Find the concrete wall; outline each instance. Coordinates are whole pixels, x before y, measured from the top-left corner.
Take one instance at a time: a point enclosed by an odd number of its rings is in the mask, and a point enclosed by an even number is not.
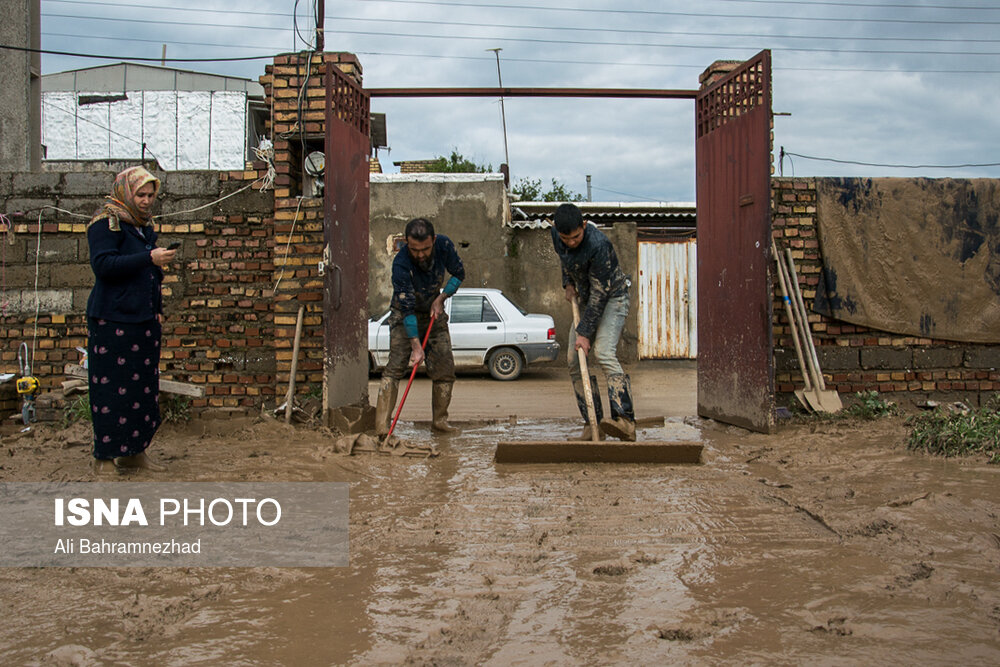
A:
[[[822,265],[822,251],[817,235],[817,215],[816,178],[779,178],[772,180],[774,220],[773,233],[780,248],[791,247],[821,366],[829,386],[837,389],[848,401],[858,391],[876,390],[899,402],[916,403],[928,400],[961,400],[973,405],[981,405],[1000,389],[1000,345],[962,343],[889,333],[828,318],[811,310]],[[780,296],[780,287],[774,279],[775,299],[773,303],[775,383],[779,406],[794,404],[793,389],[803,387],[794,348]],[[863,212],[869,219],[876,213]]]
[[[40,54],[2,48],[0,52],[0,90],[4,91],[4,104],[0,105],[0,171],[20,171],[39,170],[40,164]],[[0,42],[6,45],[37,49],[40,45],[40,31],[39,0],[5,0],[4,5],[4,16],[0,24]]]
[[[553,249],[549,230],[504,227],[505,194],[501,176],[487,181],[483,175],[470,175],[465,180],[439,175],[411,179],[384,177],[373,180],[371,187],[369,308],[372,315],[379,314],[388,307],[392,292],[390,270],[394,253],[389,250],[393,236],[402,234],[407,221],[415,217],[427,217],[435,226],[435,230],[452,238],[468,273],[463,286],[498,288],[529,312],[546,313],[555,319],[560,343],[565,346],[572,319],[571,307],[564,297],[558,258]],[[638,262],[635,224],[627,223],[604,230],[616,248],[621,264],[628,275],[635,276]],[[633,286],[632,307],[619,350],[622,360],[629,364],[638,360],[637,289]]]

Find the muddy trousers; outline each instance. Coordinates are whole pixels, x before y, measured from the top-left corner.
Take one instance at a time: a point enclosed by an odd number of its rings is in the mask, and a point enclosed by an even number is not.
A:
[[[619,297],[608,298],[591,346],[591,359],[588,365],[590,370],[599,365],[608,383],[609,400],[612,419],[620,416],[630,421],[634,421],[634,411],[632,402],[630,381],[617,358],[617,347],[623,331],[630,305],[630,297],[626,294]],[[584,395],[582,371],[575,345],[576,337],[576,329],[570,329],[567,350],[567,363],[581,414],[586,422],[588,420]],[[603,417],[602,401],[597,385],[596,376],[590,377],[596,413],[599,422]]]

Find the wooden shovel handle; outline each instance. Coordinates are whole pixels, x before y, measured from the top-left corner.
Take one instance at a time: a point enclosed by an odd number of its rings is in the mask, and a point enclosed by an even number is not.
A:
[[[581,349],[577,349],[580,368],[583,377],[582,381],[588,416],[588,420],[591,426],[591,439],[596,442],[599,441],[599,426],[597,422],[596,413],[592,391],[589,371],[585,352]],[[573,323],[572,330],[574,334],[580,320],[579,307],[576,298],[572,299]]]

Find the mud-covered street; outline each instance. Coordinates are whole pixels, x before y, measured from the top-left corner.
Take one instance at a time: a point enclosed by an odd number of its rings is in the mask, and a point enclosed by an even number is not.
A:
[[[435,440],[440,456],[427,459],[337,454],[330,433],[268,419],[204,420],[162,429],[151,451],[170,471],[121,476],[122,481],[342,481],[350,483],[350,568],[11,568],[0,570],[0,603],[5,621],[0,643],[3,664],[149,665],[400,664],[488,665],[783,664],[999,664],[1000,651],[1000,468],[975,459],[945,460],[906,451],[903,420],[784,425],[776,435],[763,435],[695,418],[694,367],[645,363],[633,370],[638,418],[665,415],[664,426],[641,428],[639,438],[703,442],[703,464],[691,466],[586,464],[517,466],[492,463],[499,439],[561,439],[580,431],[564,370],[535,371],[510,384],[474,375],[460,377],[451,415],[463,432]],[[4,433],[0,481],[93,481],[85,433],[42,428],[27,436]],[[402,437],[428,442],[428,381],[419,378],[403,412]]]

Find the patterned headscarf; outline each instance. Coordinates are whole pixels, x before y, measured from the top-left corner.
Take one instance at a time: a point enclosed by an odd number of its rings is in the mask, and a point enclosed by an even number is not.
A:
[[[116,177],[110,194],[101,208],[91,220],[90,224],[104,218],[109,218],[123,221],[138,227],[149,225],[152,221],[152,215],[142,213],[134,204],[134,194],[147,183],[154,183],[154,196],[159,193],[160,185],[160,180],[140,165],[120,172]]]

